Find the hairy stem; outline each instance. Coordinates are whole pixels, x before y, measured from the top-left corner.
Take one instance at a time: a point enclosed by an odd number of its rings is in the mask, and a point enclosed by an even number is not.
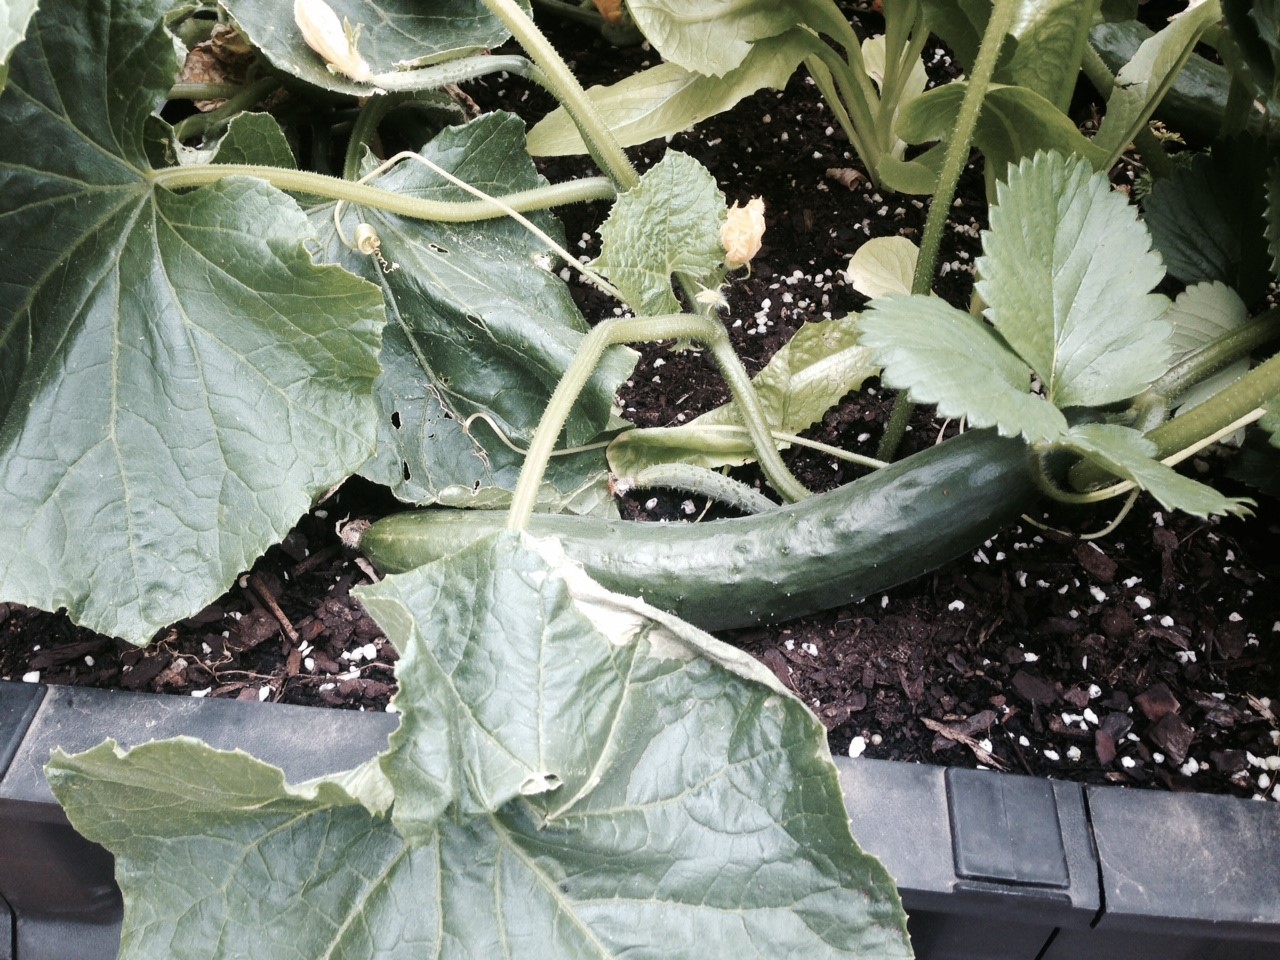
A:
[[[151,171],[150,178],[154,184],[173,190],[210,185],[229,177],[246,176],[261,179],[284,191],[313,195],[378,209],[411,218],[453,223],[472,222],[506,216],[508,207],[523,213],[573,203],[612,199],[616,195],[613,186],[606,178],[594,177],[522,191],[499,198],[501,205],[492,201],[439,201],[406,196],[390,191],[314,172],[255,165],[202,164]]]
[[[1208,400],[1148,432],[1145,436],[1157,445],[1157,459],[1164,459],[1182,450],[1189,449],[1242,420],[1255,419],[1254,413],[1280,396],[1280,353],[1246,373],[1243,377]],[[1086,461],[1073,468],[1069,476],[1071,486],[1078,490],[1087,490],[1112,478],[1104,468]]]
[[[996,66],[998,55],[1019,6],[1018,0],[996,0],[962,102],[956,124],[946,150],[937,188],[931,201],[912,285],[912,294],[927,295],[932,289],[942,237],[960,177],[967,162],[978,118]],[[905,394],[899,394],[877,452],[878,459],[893,460],[911,415],[912,406]]]
[[[551,396],[535,432],[515,490],[508,518],[508,529],[515,531],[526,529],[550,457],[575,402],[596,369],[605,351],[613,345],[674,339],[699,341],[709,347],[727,382],[755,448],[756,455],[767,478],[783,497],[792,501],[808,497],[808,492],[790,473],[778,453],[750,379],[733,349],[723,325],[711,318],[688,314],[612,319],[600,323],[587,334]]]
[[[543,73],[546,85],[572,118],[594,160],[610,178],[619,191],[631,189],[639,181],[639,175],[580,83],[542,32],[515,0],[483,0],[486,7],[499,18]]]

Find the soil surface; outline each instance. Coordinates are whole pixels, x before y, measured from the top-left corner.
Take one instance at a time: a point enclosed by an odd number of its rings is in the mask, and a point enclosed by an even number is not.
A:
[[[1098,540],[1084,538],[1116,518],[1118,502],[1085,511],[1040,513],[926,577],[888,592],[777,627],[731,631],[720,636],[757,656],[823,719],[835,753],[999,769],[1076,780],[1280,799],[1280,562],[1274,549],[1280,522],[1278,502],[1261,496],[1255,518],[1204,521],[1164,512],[1143,496],[1114,531]],[[144,650],[75,627],[63,616],[0,604],[0,678],[380,710],[394,691],[395,650],[349,593],[375,573],[338,535],[345,520],[379,516],[397,507],[386,491],[353,480],[313,511],[225,595],[200,614],[169,628]],[[694,131],[632,151],[643,169],[670,147],[693,155],[711,170],[731,202],[764,196],[769,230],[749,278],[732,285],[728,325],[748,369],[758,370],[803,322],[849,313],[865,303],[841,275],[850,255],[869,237],[898,234],[918,239],[926,209],[921,200],[878,193],[867,180],[810,81],[800,74],[782,91],[764,91]],[[625,416],[641,426],[680,423],[728,399],[722,382],[704,355],[666,345],[649,346],[620,398]],[[956,305],[966,306],[985,216],[981,170],[967,170],[944,246],[938,292]],[[870,383],[806,434],[823,442],[872,455],[892,398]],[[553,26],[552,35],[586,83],[606,81],[658,61],[644,47],[617,50],[584,28]],[[505,106],[534,121],[548,105],[542,93],[501,76],[466,91],[485,109]],[[622,511],[636,519],[700,519],[709,505],[677,494],[627,495]],[[854,480],[859,469],[812,452],[793,450],[785,455],[795,474],[814,491]],[[595,230],[608,211],[598,204],[564,211],[565,234],[585,259],[599,250]],[[906,449],[919,448],[955,431],[921,410],[911,426]],[[616,308],[580,284],[574,290],[589,320],[612,314]],[[553,181],[587,172],[580,162],[554,161],[543,165]],[[1192,470],[1216,476],[1228,454],[1212,451],[1193,461]],[[950,56],[939,47],[925,56],[935,76],[946,76]],[[846,8],[868,33],[877,26],[873,16],[852,3]],[[1125,184],[1139,171],[1122,163],[1114,177]]]

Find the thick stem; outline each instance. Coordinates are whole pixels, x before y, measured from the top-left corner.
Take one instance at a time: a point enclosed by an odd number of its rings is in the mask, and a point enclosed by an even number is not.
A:
[[[280,86],[280,81],[274,77],[264,77],[246,86],[242,87],[223,104],[216,109],[208,112],[195,114],[179,122],[174,129],[174,138],[180,141],[193,136],[206,134],[210,130],[223,126],[238,114],[262,101]]]
[[[1155,443],[1157,448],[1156,459],[1164,459],[1215,434],[1280,396],[1280,353],[1248,372],[1240,379],[1205,402],[1174,418],[1147,433],[1147,438]],[[1080,490],[1086,490],[1113,478],[1106,470],[1086,461],[1070,470],[1070,486]]]
[[[976,125],[997,61],[998,55],[1019,5],[1018,0],[996,0],[962,102],[959,115],[945,154],[937,188],[931,201],[912,285],[912,294],[925,295],[932,290],[942,237],[960,177],[968,160]],[[880,460],[893,460],[911,414],[911,405],[905,394],[899,394],[895,401],[894,409],[876,454]]]
[[[535,23],[514,0],[483,0],[486,7],[499,18],[545,76],[547,85],[572,118],[593,158],[621,192],[632,188],[638,183],[639,175],[580,83]]]
[[[265,166],[225,164],[202,164],[151,171],[153,184],[173,190],[210,185],[232,176],[248,176],[264,180],[284,191],[313,195],[378,209],[411,218],[454,223],[472,222],[507,216],[507,206],[522,213],[573,203],[613,199],[616,195],[612,184],[604,178],[589,178],[522,191],[499,198],[505,206],[489,201],[438,201],[412,197],[318,173]]]
[[[524,56],[482,54],[447,61],[430,66],[381,74],[373,78],[373,84],[393,93],[418,93],[438,90],[448,85],[462,83],[496,73],[505,72],[531,80],[545,86],[544,74]]]
[[[714,319],[688,314],[613,319],[603,321],[587,334],[548,402],[533,437],[514,493],[507,526],[512,532],[525,529],[532,514],[546,466],[576,400],[598,366],[605,350],[614,345],[672,339],[701,341],[710,348],[727,381],[767,478],[784,498],[794,501],[809,495],[782,462],[749,377],[733,350],[723,325]]]

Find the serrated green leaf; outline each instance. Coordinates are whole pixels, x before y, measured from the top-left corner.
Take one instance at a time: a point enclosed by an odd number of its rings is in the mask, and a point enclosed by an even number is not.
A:
[[[263,113],[243,113],[232,118],[225,133],[216,144],[211,162],[229,164],[247,164],[296,169],[297,165],[293,152],[278,122],[271,115]]]
[[[857,324],[849,317],[804,324],[753,379],[753,384],[771,430],[795,435],[817,422],[842,399],[879,370],[871,364],[868,350],[858,344]],[[629,430],[618,436],[608,447],[609,466],[617,476],[633,477],[646,466],[677,461],[712,469],[743,464],[755,460],[755,450],[743,426],[736,404],[731,402],[706,413],[683,426]]]
[[[1081,134],[1073,121],[1042,96],[1026,88],[992,84],[987,92],[974,134],[974,143],[985,157],[989,176],[1042,150],[1054,150],[1086,158],[1098,169],[1104,169],[1105,154]],[[895,128],[897,134],[909,143],[919,144],[936,141],[948,142],[967,86],[967,81],[954,81],[922,94],[903,111]]]
[[[795,30],[780,37],[767,39],[753,45],[742,64],[720,78],[693,72],[673,63],[663,63],[630,76],[610,86],[593,86],[587,92],[620,144],[624,147],[679,133],[709,117],[729,109],[745,97],[765,87],[782,89],[806,55],[806,43],[817,42]],[[537,123],[529,133],[529,151],[535,156],[565,156],[587,152],[578,129],[562,106]]]
[[[1197,156],[1171,176],[1157,181],[1143,206],[1145,222],[1171,274],[1189,284],[1217,280],[1235,288],[1247,302],[1252,304],[1265,294],[1270,278],[1265,228],[1267,169],[1273,157],[1273,149],[1264,141],[1239,138],[1216,144],[1212,154]]]
[[[1154,459],[1156,446],[1136,430],[1112,424],[1091,423],[1074,426],[1061,440],[1063,446],[1103,466],[1108,470],[1133,482],[1156,498],[1166,509],[1179,510],[1201,517],[1230,514],[1239,516],[1247,514],[1251,502],[1244,498],[1226,497],[1207,485],[1184,476]]]
[[[7,77],[9,55],[24,38],[28,24],[37,7],[38,0],[0,0],[0,92],[4,89]]]
[[[1052,440],[1067,429],[1064,416],[1041,397],[1030,393],[1031,371],[986,324],[937,298],[921,296],[886,296],[875,301],[861,319],[861,342],[872,350],[872,359],[883,367],[882,380],[893,388],[908,391],[915,402],[935,404],[943,417],[967,417],[972,427],[995,426],[1004,437],[1022,435],[1030,442]]]
[[[1165,317],[1174,327],[1169,341],[1173,351],[1169,364],[1171,368],[1194,355],[1217,340],[1244,326],[1249,318],[1247,307],[1234,290],[1219,282],[1197,284],[1188,288],[1177,297]],[[1189,409],[1205,401],[1248,371],[1250,362],[1246,357],[1196,384],[1177,398],[1177,409]]]
[[[1221,19],[1221,9],[1217,0],[1206,0],[1188,8],[1171,18],[1168,25],[1142,43],[1132,58],[1117,74],[1114,87],[1108,99],[1104,116],[1093,143],[1109,157],[1104,168],[1109,168],[1119,157],[1150,118],[1160,102],[1172,87],[1205,31]]]
[[[315,235],[292,200],[258,180],[232,179],[181,195],[154,187],[147,159],[147,121],[177,72],[173,43],[159,21],[168,3],[47,0],[32,21],[32,42],[18,47],[0,106],[0,236],[8,252],[0,268],[0,509],[9,520],[0,536],[0,596],[51,610],[64,606],[78,623],[142,644],[162,626],[202,609],[271,544],[280,541],[316,495],[353,472],[373,450],[372,385],[384,316],[377,289],[333,266],[316,266],[307,250]]]
[[[692,72],[722,77],[739,67],[748,58],[754,43],[785,33],[803,22],[803,3],[777,3],[772,0],[627,0],[627,7],[640,30],[666,60]]]
[[[189,742],[147,744],[121,756],[107,746],[50,763],[50,782],[76,828],[113,851],[125,903],[121,956],[126,959],[189,957],[525,958],[703,957],[710,942],[721,952],[749,956],[904,959],[911,955],[901,905],[882,866],[856,849],[822,725],[757,662],[670,616],[595,585],[549,542],[504,535],[363,592],[369,607],[401,652],[399,705],[404,721],[382,763],[396,792],[390,820],[372,813],[384,793],[371,772],[291,789],[274,767]]]
[[[417,0],[325,0],[338,16],[360,30],[357,49],[375,75],[392,73],[405,67],[436,63],[499,46],[509,35],[504,26],[479,0],[433,0],[427,6]],[[225,7],[254,46],[258,47],[276,68],[323,89],[366,97],[377,84],[358,82],[328,69],[325,61],[306,44],[292,14],[292,4],[274,0],[222,0],[221,5]]]
[[[332,203],[310,211],[331,260],[380,284],[386,298],[389,322],[375,395],[380,408],[378,453],[361,472],[390,487],[403,499],[419,503],[437,502],[450,487],[474,505],[479,490],[512,487],[522,458],[494,438],[493,427],[477,424],[467,431],[462,423],[477,413],[491,418],[510,442],[527,444],[551,393],[577,350],[587,327],[565,283],[549,270],[551,254],[545,243],[522,226],[505,218],[466,224],[416,221],[377,210],[351,206],[344,210],[344,234],[350,239],[360,221],[372,225],[380,239],[383,260],[397,267],[389,273],[373,259],[343,246],[332,227]],[[524,124],[515,115],[492,112],[463,127],[448,128],[422,150],[421,155],[458,178],[495,196],[530,189],[543,184],[524,148]],[[614,393],[634,364],[634,352],[621,348],[610,351],[579,399],[567,425],[566,444],[573,447],[592,440],[608,425]],[[371,182],[399,194],[437,200],[466,200],[472,196],[419,163],[405,162]],[[553,237],[562,231],[552,217],[533,218]],[[559,470],[558,485],[572,490],[581,482]],[[575,463],[598,474],[600,468],[584,457]]]
[[[672,287],[673,273],[684,273],[705,279],[705,288],[716,290],[725,253],[719,234],[726,217],[725,200],[712,176],[697,160],[672,150],[641,177],[639,184],[618,197],[605,223],[599,229],[602,240],[601,254],[593,264],[617,287],[636,314],[659,315],[681,310]]]
[[[851,286],[868,299],[896,293],[910,294],[919,253],[919,249],[914,242],[904,237],[893,236],[873,238],[863,243],[853,255],[846,269],[846,277]]]
[[[1151,251],[1150,236],[1122,196],[1112,191],[1105,175],[1092,174],[1086,161],[1055,154],[1039,154],[1011,171],[990,212],[991,231],[984,235],[984,253],[977,264],[979,294],[987,305],[986,315],[1012,348],[1030,365],[1044,385],[1047,398],[1059,408],[1103,405],[1133,396],[1167,369],[1169,325],[1161,319],[1169,304],[1165,297],[1149,293],[1164,276],[1160,258]]]

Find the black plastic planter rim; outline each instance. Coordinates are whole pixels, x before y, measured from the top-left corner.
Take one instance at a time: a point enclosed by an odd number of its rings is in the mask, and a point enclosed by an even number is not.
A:
[[[898,879],[917,955],[922,960],[1070,960],[1113,957],[1128,960],[1269,960],[1280,955],[1280,804],[1197,795],[1087,786],[991,772],[837,757],[836,762],[856,838]],[[179,734],[193,735],[225,749],[240,746],[281,767],[294,782],[358,765],[382,749],[397,721],[393,715],[131,693],[0,681],[0,960],[92,960],[116,955],[121,908],[108,854],[72,832],[43,778],[42,767],[53,746],[80,751],[111,737],[126,746]]]

